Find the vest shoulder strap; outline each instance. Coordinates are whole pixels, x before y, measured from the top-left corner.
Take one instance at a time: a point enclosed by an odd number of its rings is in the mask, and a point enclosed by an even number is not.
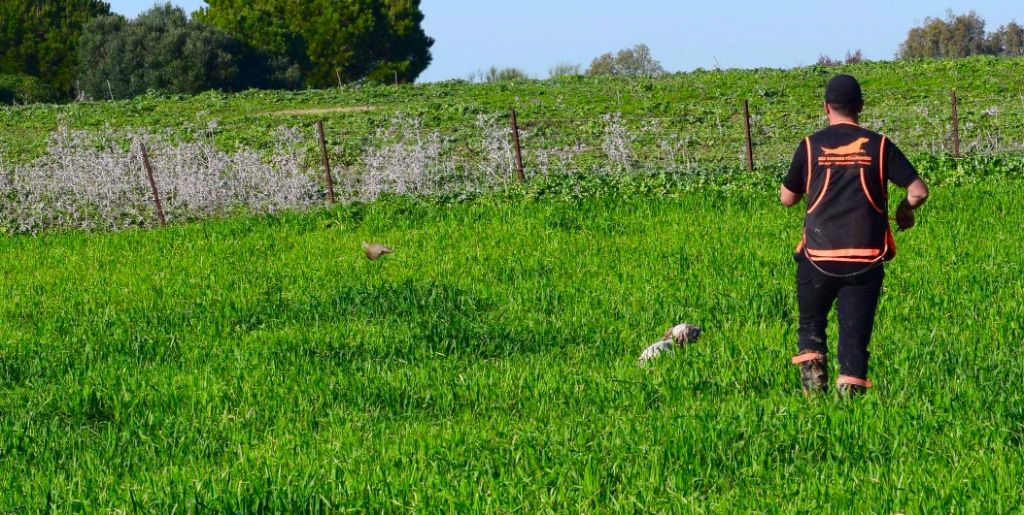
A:
[[[878,161],[880,185],[884,192],[886,187],[885,162],[885,152],[887,141],[887,137],[883,135],[881,138],[881,143],[879,153],[879,163]]]
[[[806,184],[805,189],[805,194],[810,194],[811,180],[812,175],[813,171],[813,153],[811,143],[811,139],[809,135],[805,139],[805,144],[807,156]]]

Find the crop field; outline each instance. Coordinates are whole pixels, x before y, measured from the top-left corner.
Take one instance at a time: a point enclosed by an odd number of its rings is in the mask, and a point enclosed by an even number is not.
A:
[[[3,137],[1,150],[9,161],[25,161],[45,154],[47,138],[61,123],[73,129],[98,131],[109,128],[130,133],[167,133],[185,138],[212,129],[218,146],[228,150],[240,146],[266,151],[274,148],[274,127],[311,127],[314,120],[325,120],[328,143],[340,163],[355,164],[362,149],[379,143],[376,132],[398,118],[418,131],[437,131],[456,151],[480,139],[479,118],[496,119],[505,127],[511,107],[517,109],[523,129],[528,168],[539,168],[534,152],[581,147],[586,151],[600,146],[609,115],[621,118],[621,125],[635,134],[638,158],[668,139],[680,157],[704,163],[741,165],[743,148],[742,101],[750,100],[757,163],[766,167],[789,159],[799,138],[822,127],[821,96],[826,82],[837,72],[853,73],[864,83],[867,105],[863,122],[868,127],[886,132],[910,154],[936,153],[949,148],[950,91],[958,90],[964,151],[987,152],[1024,148],[1024,58],[977,58],[924,62],[884,62],[829,68],[700,71],[651,79],[570,77],[549,81],[526,81],[492,84],[455,82],[402,86],[353,86],[342,89],[295,92],[254,91],[232,96],[213,92],[189,98],[148,95],[132,101],[79,103],[63,106],[28,106],[0,110],[0,127],[13,132]],[[308,150],[315,156],[315,140],[306,140]]]
[[[778,205],[778,182],[799,137],[820,124],[819,91],[831,70],[697,72],[647,82],[581,78],[496,85],[447,84],[292,93],[251,93],[0,109],[0,222],[10,235],[0,238],[0,513],[343,513],[347,512],[592,513],[1019,513],[1024,495],[1024,237],[1024,127],[1024,73],[1019,60],[970,59],[950,62],[876,63],[846,68],[865,78],[870,107],[866,123],[880,123],[912,157],[934,189],[913,230],[896,235],[901,255],[889,266],[872,349],[872,391],[860,398],[803,397],[790,357],[796,352],[795,246],[801,233],[801,210]],[[316,143],[302,141],[282,159],[274,131],[324,118],[339,177],[351,167],[390,171],[403,164],[486,155],[487,136],[473,120],[501,115],[516,106],[533,149],[582,148],[566,174],[538,174],[542,155],[527,151],[528,182],[486,189],[398,195],[383,187],[372,201],[354,199],[326,208],[316,177]],[[136,131],[162,135],[152,157],[172,224],[155,230],[145,186],[106,180],[103,172],[138,173],[134,140],[109,140]],[[670,326],[683,321],[703,327],[700,341],[642,368],[636,358]],[[436,154],[415,145],[374,153],[375,138],[398,115],[407,134],[442,133]],[[743,171],[736,110],[748,96],[756,114],[758,172]],[[950,158],[945,120],[951,86],[961,94],[965,158]],[[39,181],[62,176],[81,181],[59,192],[14,183],[27,170]],[[644,157],[654,141],[681,141],[675,161]],[[362,255],[361,241],[387,243],[396,253],[372,263]],[[73,137],[60,126],[95,135],[53,152],[54,139]],[[39,217],[55,205],[67,210],[59,224]],[[204,190],[187,180],[195,169],[206,173]],[[579,125],[539,125],[544,120],[587,119]],[[472,161],[458,161],[459,173],[484,169]],[[84,211],[73,195],[95,195]],[[226,170],[244,179],[225,185]]]
[[[1024,59],[977,58],[961,60],[861,64],[842,68],[811,67],[791,70],[699,71],[649,79],[573,77],[555,80],[478,84],[459,82],[394,87],[362,85],[323,91],[286,92],[210,93],[187,99],[154,94],[123,102],[83,102],[60,106],[28,106],[0,109],[0,232],[34,234],[49,230],[111,230],[157,226],[152,189],[156,189],[172,224],[244,213],[261,214],[324,206],[328,190],[314,123],[324,121],[326,150],[339,199],[345,202],[370,202],[387,195],[464,199],[507,190],[518,178],[509,110],[518,110],[523,170],[529,188],[544,189],[548,183],[596,177],[660,178],[677,189],[715,182],[735,187],[734,179],[747,169],[743,105],[749,101],[754,164],[762,177],[780,175],[787,165],[798,140],[824,126],[820,96],[826,80],[841,70],[862,78],[869,98],[863,125],[888,134],[929,176],[938,171],[949,181],[1018,174],[1024,144]],[[145,148],[153,167],[153,181],[147,180],[142,157]],[[959,124],[954,125],[952,96],[955,92]],[[955,162],[947,158],[959,148],[965,159]]]
[[[298,215],[216,221],[161,230],[92,235],[76,233],[5,239],[0,248],[4,301],[0,319],[0,512],[103,512],[471,511],[862,512],[1011,512],[1019,509],[1024,468],[1024,359],[1021,352],[1024,291],[1024,197],[1019,182],[937,188],[918,228],[899,236],[903,254],[890,268],[873,349],[872,377],[879,385],[864,398],[804,400],[788,358],[795,350],[792,246],[799,236],[799,213],[775,206],[771,192],[666,196],[620,195],[575,201],[514,199],[441,205],[399,200]],[[707,332],[702,341],[645,369],[635,357],[668,326],[679,321],[701,324]],[[397,253],[373,264],[360,255],[359,241],[385,240]]]

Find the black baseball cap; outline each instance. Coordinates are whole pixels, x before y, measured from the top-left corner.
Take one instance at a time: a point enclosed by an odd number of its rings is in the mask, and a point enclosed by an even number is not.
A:
[[[862,90],[858,81],[852,75],[838,75],[830,80],[826,88],[825,99],[827,103],[836,105],[851,106],[862,104],[863,100]]]

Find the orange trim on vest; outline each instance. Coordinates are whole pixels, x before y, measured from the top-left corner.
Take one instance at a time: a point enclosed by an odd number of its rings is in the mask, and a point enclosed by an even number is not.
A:
[[[885,259],[890,260],[894,259],[897,254],[897,246],[891,227],[887,227],[886,236],[886,250]]]
[[[882,189],[885,200],[888,200],[887,183],[885,176],[885,148],[887,140],[886,136],[882,136],[879,158],[880,185]]]
[[[852,258],[830,257],[811,257],[810,259],[814,262],[835,262],[858,263],[872,264],[877,262],[882,259],[882,257],[876,258]]]
[[[814,352],[810,352],[794,356],[791,360],[792,364],[797,365],[811,361],[820,360],[824,360],[828,358],[825,354]]]
[[[808,255],[815,257],[876,257],[883,254],[885,250],[861,248],[849,248],[847,249],[819,250],[807,249]]]
[[[811,180],[813,171],[813,161],[810,137],[809,136],[805,138],[805,143],[807,151],[807,177],[805,190],[805,194],[809,195],[810,193]]]
[[[860,169],[860,177],[862,188],[867,199],[875,211],[879,213],[883,213],[883,210],[878,207],[870,193],[866,180],[865,170],[862,166]]]
[[[857,378],[855,377],[842,375],[837,380],[837,385],[847,384],[861,386],[867,388],[872,388],[873,384],[870,380]]]
[[[819,197],[812,207],[808,208],[807,214],[811,214],[822,202],[827,194],[830,181],[831,177],[832,169],[828,167],[827,171],[824,187]]]

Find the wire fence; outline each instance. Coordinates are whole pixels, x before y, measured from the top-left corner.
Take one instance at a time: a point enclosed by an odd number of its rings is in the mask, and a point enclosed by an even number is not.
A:
[[[482,114],[467,124],[396,115],[366,120],[359,130],[336,128],[324,120],[279,130],[269,151],[240,148],[230,151],[217,147],[222,128],[198,129],[189,141],[151,135],[90,135],[62,129],[53,136],[48,154],[30,165],[7,169],[0,160],[0,223],[15,232],[32,232],[51,226],[87,228],[161,224],[234,212],[239,207],[259,213],[353,200],[370,201],[384,194],[458,194],[477,192],[554,175],[741,170],[779,173],[785,169],[802,138],[826,127],[826,119],[812,108],[784,109],[760,98],[756,103],[724,97],[719,103],[690,106],[671,117],[662,113],[613,113],[570,116],[535,111]],[[915,104],[886,100],[864,112],[862,126],[888,135],[908,155],[988,156],[1024,153],[1024,96],[959,98],[954,92],[946,100],[922,95]]]
[[[647,169],[678,160],[714,167],[746,166],[754,169],[788,163],[801,138],[825,127],[824,117],[806,112],[791,112],[774,108],[766,102],[751,105],[745,114],[742,100],[724,99],[733,105],[672,116],[639,113],[569,116],[553,116],[547,113],[519,114],[513,125],[510,112],[506,122],[511,124],[511,138],[520,140],[522,167],[519,176],[540,175],[552,156],[604,157],[638,169]],[[866,111],[863,124],[866,128],[885,133],[909,155],[948,154],[952,156],[1021,153],[1024,149],[1024,96],[952,98],[941,102],[930,96],[908,96],[901,90],[899,100],[884,102]],[[480,125],[444,121],[403,128],[405,134],[438,135],[444,140],[461,141],[473,138],[481,129]],[[369,136],[359,139],[345,134],[328,133],[332,144],[344,145],[358,139],[358,148],[382,143]],[[588,171],[583,165],[577,171]],[[893,107],[898,102],[898,115]],[[959,118],[952,116],[958,109]],[[875,96],[887,96],[882,91]]]

